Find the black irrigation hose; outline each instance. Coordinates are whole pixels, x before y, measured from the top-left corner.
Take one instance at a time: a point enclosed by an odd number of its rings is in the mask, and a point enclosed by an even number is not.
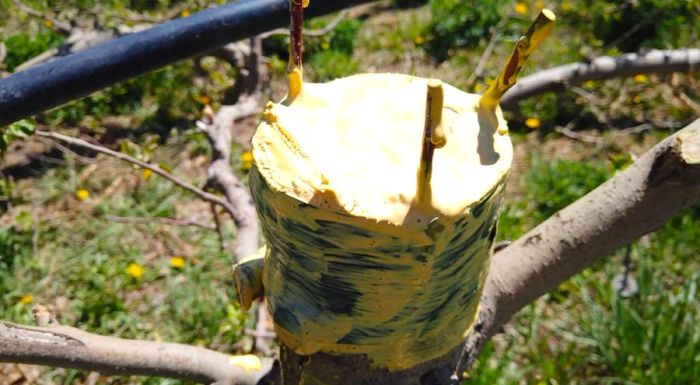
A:
[[[238,0],[222,6],[202,11],[185,18],[170,21],[141,32],[128,35],[20,72],[0,80],[0,127],[82,97],[116,83],[178,61],[214,50],[230,42],[253,36],[272,29],[287,26],[289,22],[289,0]],[[373,0],[313,0],[305,13],[309,17],[323,15],[358,4],[371,2]]]

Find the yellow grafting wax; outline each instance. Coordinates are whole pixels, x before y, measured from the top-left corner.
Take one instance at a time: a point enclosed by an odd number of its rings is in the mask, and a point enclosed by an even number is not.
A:
[[[554,15],[544,10],[515,50],[501,76],[483,96],[465,93],[443,82],[398,74],[361,74],[323,84],[301,83],[301,73],[290,75],[290,93],[284,102],[267,104],[263,119],[253,139],[254,164],[250,176],[250,185],[268,245],[261,272],[240,270],[248,304],[262,277],[265,295],[280,340],[299,354],[308,355],[321,351],[333,354],[363,353],[377,366],[399,371],[442,356],[461,343],[476,319],[496,229],[497,213],[513,154],[507,127],[497,103],[502,95],[514,83],[523,61],[550,30]],[[427,142],[430,156],[424,156]]]

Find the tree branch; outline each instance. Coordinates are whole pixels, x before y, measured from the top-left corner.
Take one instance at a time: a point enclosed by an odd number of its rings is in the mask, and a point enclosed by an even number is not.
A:
[[[37,136],[48,138],[91,150],[100,153],[131,163],[150,170],[180,187],[194,194],[205,201],[220,205],[233,215],[234,209],[225,199],[205,191],[167,172],[158,166],[135,158],[123,153],[109,149],[100,145],[93,144],[80,139],[52,132],[42,131],[35,131]]]
[[[653,50],[643,54],[639,53],[630,53],[614,57],[605,56],[597,58],[587,63],[572,63],[541,71],[522,78],[501,98],[501,107],[505,109],[514,109],[520,101],[538,94],[563,91],[572,86],[591,80],[607,79],[617,77],[627,77],[637,74],[648,73],[692,72],[700,68],[700,49],[679,49],[677,50]]]
[[[617,249],[658,228],[682,210],[700,203],[700,118],[654,147],[632,165],[577,201],[554,215],[493,257],[481,304],[480,318],[466,343],[463,364],[456,373],[460,373],[475,360],[485,343],[519,310],[542,295],[557,288],[563,282]]]
[[[166,377],[222,385],[255,385],[270,369],[272,364],[271,360],[261,360],[259,366],[252,356],[252,365],[244,365],[247,359],[240,356],[232,356],[203,348],[179,344],[122,339],[91,334],[69,326],[28,327],[0,321],[0,362],[8,362],[72,368],[117,375],[142,375]]]
[[[216,227],[212,225],[204,224],[197,222],[193,220],[163,217],[127,217],[107,215],[105,219],[112,222],[130,224],[162,224],[172,226],[191,227],[195,227],[206,230],[213,231],[217,231]]]
[[[208,169],[207,185],[214,187],[224,194],[232,209],[230,213],[237,227],[237,231],[233,254],[237,262],[253,254],[259,249],[259,225],[257,215],[253,201],[247,188],[240,182],[231,169],[231,154],[232,132],[234,123],[242,118],[255,114],[260,111],[261,88],[261,43],[259,38],[250,38],[250,48],[245,55],[231,55],[244,63],[234,63],[239,70],[237,82],[241,89],[241,94],[237,103],[233,105],[224,106],[213,116],[211,111],[205,113],[205,118],[200,122],[199,126],[206,135],[213,150],[212,162]]]

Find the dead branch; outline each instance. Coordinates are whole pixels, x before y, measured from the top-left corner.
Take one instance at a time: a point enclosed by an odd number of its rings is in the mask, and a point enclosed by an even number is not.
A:
[[[109,149],[100,145],[90,143],[80,139],[67,136],[62,134],[44,131],[36,131],[37,136],[48,138],[66,143],[72,145],[84,148],[113,157],[118,159],[150,170],[180,187],[194,194],[205,201],[220,205],[231,213],[235,210],[225,199],[205,191],[169,173],[161,168],[157,165],[142,161],[123,153]]]
[[[174,218],[160,217],[125,217],[109,215],[105,217],[106,220],[118,223],[135,224],[162,224],[171,226],[190,227],[195,227],[207,230],[213,231],[217,230],[215,226],[204,224],[191,220]]]
[[[0,361],[79,369],[117,375],[142,375],[166,377],[222,385],[255,385],[271,369],[271,360],[263,360],[260,365],[242,365],[240,357],[232,356],[203,348],[180,344],[122,339],[91,334],[72,327],[49,324],[45,327],[31,327],[13,324],[0,321]]]
[[[565,126],[556,126],[555,131],[571,139],[579,141],[590,144],[599,145],[604,145],[604,141],[601,137],[591,135],[587,135],[574,131],[573,129],[576,124],[576,120],[573,120]]]
[[[605,56],[594,59],[589,62],[572,63],[537,72],[518,80],[517,84],[507,92],[501,100],[501,106],[505,109],[514,109],[518,102],[532,96],[548,92],[561,92],[572,86],[590,80],[608,79],[618,77],[626,77],[644,73],[692,72],[700,68],[700,49],[679,49],[675,50],[652,50],[646,53],[630,53],[614,57]]]
[[[700,118],[657,145],[630,166],[587,195],[554,215],[493,257],[481,304],[481,314],[474,331],[467,339],[463,364],[456,373],[460,373],[475,360],[485,343],[519,310],[542,295],[554,289],[572,276],[623,246],[656,229],[684,209],[700,203]]]

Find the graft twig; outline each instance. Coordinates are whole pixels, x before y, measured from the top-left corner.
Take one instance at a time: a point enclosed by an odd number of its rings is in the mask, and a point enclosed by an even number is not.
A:
[[[72,145],[84,148],[113,157],[118,159],[150,170],[180,187],[194,194],[200,198],[208,202],[220,205],[230,212],[234,212],[234,208],[225,200],[218,196],[206,192],[160,168],[158,165],[145,162],[120,152],[109,149],[100,145],[93,144],[80,139],[53,132],[41,131],[36,131],[37,136],[53,139]]]
[[[271,368],[271,360],[243,359],[203,348],[179,344],[124,339],[102,336],[85,332],[75,328],[66,326],[29,327],[0,321],[0,361],[79,369],[117,375],[136,375],[157,376],[224,385],[255,385]],[[241,362],[251,362],[253,365],[242,365]]]
[[[302,67],[303,41],[303,37],[302,33],[303,29],[303,10],[305,3],[308,5],[308,0],[290,0],[290,14],[291,18],[290,25],[290,73],[293,69]]]
[[[489,87],[483,95],[480,101],[480,106],[491,109],[495,109],[505,92],[509,90],[516,82],[517,76],[525,62],[534,51],[549,35],[553,27],[556,16],[549,9],[543,9],[538,15],[531,25],[527,32],[518,41],[513,51],[501,73]]]

